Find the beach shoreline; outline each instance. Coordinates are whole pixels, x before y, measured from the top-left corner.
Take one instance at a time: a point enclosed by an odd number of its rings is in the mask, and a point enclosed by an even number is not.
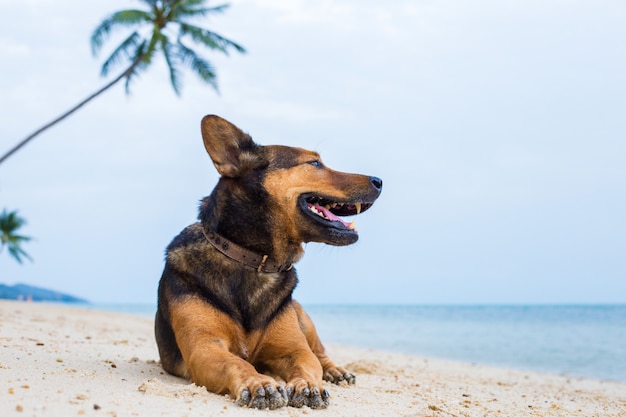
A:
[[[356,387],[324,385],[331,393],[331,404],[327,410],[294,409],[289,407],[273,411],[240,409],[229,397],[212,394],[184,380],[167,374],[161,369],[153,333],[153,319],[59,304],[17,302],[0,300],[0,415],[7,416],[194,416],[220,415],[233,416],[267,414],[292,417],[304,415],[337,416],[593,416],[626,416],[626,383],[579,378],[482,366],[343,346],[327,346],[332,358],[358,375]]]

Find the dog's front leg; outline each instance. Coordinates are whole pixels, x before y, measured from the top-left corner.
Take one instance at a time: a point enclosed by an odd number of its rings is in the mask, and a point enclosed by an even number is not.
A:
[[[288,398],[286,389],[272,378],[258,373],[254,367],[245,359],[247,355],[242,328],[228,316],[198,298],[191,297],[170,304],[171,325],[185,364],[192,381],[198,385],[206,387],[209,391],[220,394],[228,394],[235,399],[237,405],[261,409],[267,408],[274,409],[287,405]]]
[[[325,349],[316,331],[314,323],[298,302],[294,301],[292,303],[297,315],[300,327],[312,351],[317,357],[323,368],[323,379],[335,384],[339,384],[345,381],[348,384],[356,384],[356,376],[352,373],[341,367],[336,365],[325,353]]]
[[[289,405],[295,407],[309,406],[311,408],[326,408],[329,404],[330,393],[322,386],[323,370],[319,360],[310,348],[299,326],[297,313],[292,306],[288,306],[280,315],[273,320],[263,332],[258,353],[255,358],[255,363],[258,363],[287,382],[287,390],[289,398]]]

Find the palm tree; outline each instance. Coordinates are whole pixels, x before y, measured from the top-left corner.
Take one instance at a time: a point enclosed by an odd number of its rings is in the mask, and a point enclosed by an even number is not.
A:
[[[209,84],[217,91],[216,74],[213,66],[186,43],[193,42],[212,50],[228,54],[230,48],[245,54],[245,49],[240,45],[216,33],[191,23],[211,14],[223,12],[229,5],[206,7],[207,0],[138,0],[146,6],[145,10],[131,9],[116,12],[104,19],[96,28],[91,37],[92,53],[96,56],[113,29],[122,28],[136,28],[112,53],[104,62],[101,69],[101,76],[107,76],[115,66],[125,63],[126,69],[113,80],[68,111],[31,134],[0,158],[0,164],[39,134],[64,119],[123,79],[126,79],[126,93],[128,94],[131,80],[142,72],[148,69],[156,56],[161,53],[168,66],[170,83],[178,96],[181,91],[180,68],[186,66],[199,76],[201,80]]]
[[[29,241],[32,238],[15,234],[17,230],[27,223],[25,220],[17,215],[17,211],[7,212],[5,208],[0,215],[0,254],[6,245],[8,248],[8,253],[20,263],[22,263],[22,256],[32,261],[31,257],[20,247],[20,243]]]

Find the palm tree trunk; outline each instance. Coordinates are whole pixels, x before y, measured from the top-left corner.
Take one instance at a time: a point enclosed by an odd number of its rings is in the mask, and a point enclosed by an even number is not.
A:
[[[0,164],[1,164],[14,153],[24,146],[30,141],[44,131],[63,120],[92,100],[110,88],[118,82],[132,73],[142,59],[141,54],[127,69],[116,78],[106,85],[57,118],[38,129],[15,146],[0,158]]]

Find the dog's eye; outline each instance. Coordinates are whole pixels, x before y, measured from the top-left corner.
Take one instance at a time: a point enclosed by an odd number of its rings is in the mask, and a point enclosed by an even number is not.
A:
[[[312,160],[307,163],[317,168],[319,168],[323,167],[323,164],[318,160]]]

